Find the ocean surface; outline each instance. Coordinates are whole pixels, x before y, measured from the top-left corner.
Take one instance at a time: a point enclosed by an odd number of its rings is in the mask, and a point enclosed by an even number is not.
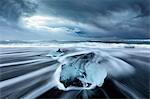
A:
[[[45,42],[29,41],[31,42],[23,41],[0,41],[0,93],[1,91],[0,97],[1,99],[5,98],[9,99],[22,98],[26,99],[41,98],[59,98],[70,99],[70,97],[75,98],[82,98],[86,99],[91,98],[105,98],[109,99],[114,98],[131,98],[136,99],[149,98],[150,90],[150,45],[148,41],[133,41],[127,41],[99,42],[95,41],[85,42],[55,42],[57,41],[49,42]]]

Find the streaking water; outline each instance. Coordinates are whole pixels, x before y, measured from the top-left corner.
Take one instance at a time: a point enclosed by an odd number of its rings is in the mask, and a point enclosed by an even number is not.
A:
[[[76,97],[81,95],[83,98],[87,98],[91,97],[95,94],[97,94],[96,90],[100,89],[103,94],[104,94],[105,98],[110,98],[112,97],[105,87],[105,83],[109,80],[116,86],[116,89],[119,89],[121,93],[127,97],[132,98],[149,98],[149,76],[150,64],[149,66],[150,58],[150,52],[148,47],[132,48],[100,48],[95,46],[91,47],[87,46],[87,47],[78,46],[74,45],[65,48],[63,43],[63,47],[61,46],[53,48],[45,47],[40,48],[36,47],[12,48],[5,47],[1,48],[1,52],[0,54],[1,58],[1,62],[0,66],[1,72],[0,74],[1,78],[0,86],[1,92],[1,98],[23,98],[30,99],[38,97],[43,94],[49,90],[53,90],[53,88],[57,88],[63,91],[62,93],[57,95],[58,98],[63,98]],[[49,97],[52,97],[52,94],[50,92]]]

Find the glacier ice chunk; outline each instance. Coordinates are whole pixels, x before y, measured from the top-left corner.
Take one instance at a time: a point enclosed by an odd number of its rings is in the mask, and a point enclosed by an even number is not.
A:
[[[102,86],[103,83],[105,78],[106,78],[107,74],[107,73],[104,67],[100,66],[100,64],[93,62],[92,59],[94,60],[94,53],[87,53],[89,54],[80,55],[72,57],[70,57],[64,62],[66,63],[62,65],[62,70],[60,76],[60,82],[62,82],[63,83],[65,87],[73,86],[84,87],[90,87],[91,85],[98,86]]]
[[[50,57],[54,59],[58,59],[59,57],[64,55],[64,52],[59,49],[57,51],[53,51],[49,52],[46,56]]]

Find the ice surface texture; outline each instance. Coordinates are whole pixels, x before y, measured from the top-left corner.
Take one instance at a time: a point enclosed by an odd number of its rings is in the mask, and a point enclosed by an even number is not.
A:
[[[65,55],[58,60],[61,62],[59,73],[57,74],[59,78],[56,80],[61,80],[57,82],[63,83],[63,86],[61,83],[61,87],[58,88],[65,90],[72,89],[76,86],[77,89],[87,89],[87,88],[91,89],[97,86],[101,87],[104,82],[105,77],[106,79],[107,74],[110,76],[118,78],[120,76],[125,76],[130,75],[134,73],[134,69],[132,66],[125,62],[121,60],[117,59],[102,51],[94,50],[90,50],[92,51],[85,51],[77,52]],[[59,83],[58,87],[60,85]],[[121,65],[122,67],[119,66]],[[111,63],[111,67],[110,65]]]
[[[98,63],[96,63],[96,59],[94,62],[94,53],[88,53],[84,55],[74,56],[70,57],[66,59],[64,64],[62,66],[62,71],[60,77],[61,77],[60,80],[63,81],[64,81],[64,83],[70,82],[74,83],[76,83],[72,81],[75,79],[77,79],[81,81],[83,87],[87,87],[88,85],[89,84],[101,86],[104,81],[105,76],[106,78],[107,73],[105,69],[106,68],[101,67],[100,68]]]

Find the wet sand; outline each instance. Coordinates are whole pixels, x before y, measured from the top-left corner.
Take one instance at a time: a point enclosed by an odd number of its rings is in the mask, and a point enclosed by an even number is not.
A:
[[[33,92],[42,86],[45,86],[51,80],[52,76],[57,68],[59,64],[59,62],[58,61],[46,56],[52,48],[46,47],[40,48],[42,47],[2,47],[4,48],[0,48],[0,93],[1,91],[0,97],[3,98],[19,98],[24,97],[30,93]],[[100,88],[96,88],[90,91],[88,89],[87,92],[93,94],[91,95],[85,95],[85,90],[75,91],[68,91],[68,92],[60,90],[56,88],[50,88],[43,92],[39,94],[38,98],[59,98],[57,97],[64,98],[68,98],[71,96],[83,98],[85,97],[98,98],[125,98],[129,97],[136,98],[137,96],[143,98],[148,98],[149,96],[149,92],[150,64],[149,66],[150,60],[150,53],[149,49],[133,49],[124,48],[120,49],[102,49],[100,50],[104,50],[112,55],[112,56],[122,60],[133,66],[136,70],[136,73],[133,75],[128,77],[116,79],[110,78],[105,79],[105,81],[104,85]]]

